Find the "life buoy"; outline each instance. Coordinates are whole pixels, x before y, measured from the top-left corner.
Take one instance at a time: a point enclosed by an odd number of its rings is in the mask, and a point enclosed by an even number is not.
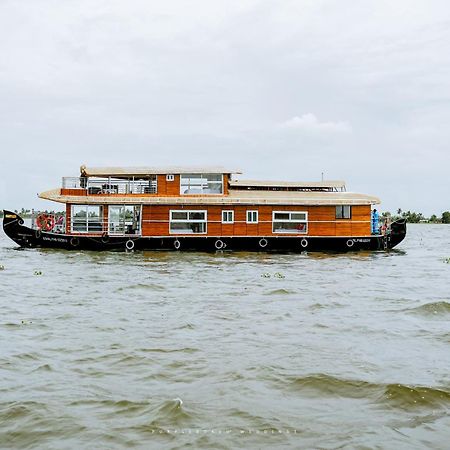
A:
[[[261,248],[265,248],[268,244],[268,243],[267,239],[263,238],[259,240],[259,245]]]
[[[50,231],[54,228],[55,224],[55,220],[53,216],[43,213],[38,215],[36,219],[36,223],[37,227],[44,231]]]
[[[222,240],[218,239],[218,241],[217,239],[215,243],[215,247],[218,251],[219,250],[221,249],[224,248],[224,242]]]
[[[354,241],[352,239],[348,239],[346,242],[347,247],[350,248],[354,246]]]
[[[127,241],[125,245],[127,250],[133,250],[135,245],[134,241],[132,241],[131,239]]]
[[[304,248],[306,248],[308,245],[309,244],[307,239],[303,238],[300,243],[300,245]]]
[[[70,240],[70,245],[73,247],[78,247],[80,242],[78,238],[79,237],[72,237]]]
[[[177,251],[181,246],[181,244],[179,240],[177,238],[174,242],[174,247]]]

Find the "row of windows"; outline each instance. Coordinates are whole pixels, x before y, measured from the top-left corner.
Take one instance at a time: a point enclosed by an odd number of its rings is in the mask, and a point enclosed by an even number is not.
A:
[[[111,205],[108,209],[108,217],[107,228],[110,234],[140,234],[141,219],[140,221],[141,209],[139,205]],[[206,233],[207,221],[207,211],[201,210],[171,210],[169,224],[170,232],[175,234],[198,233]],[[71,224],[71,230],[75,232],[102,232],[104,228],[103,219],[103,207],[90,205],[72,205]],[[308,225],[308,213],[296,211],[274,211],[272,215],[273,233],[306,233]],[[336,206],[336,219],[342,219],[351,218],[351,206]],[[256,225],[259,221],[259,215],[257,210],[246,210],[246,223]],[[234,210],[222,210],[222,224],[234,224]]]
[[[207,211],[202,211],[170,210],[170,232],[175,234],[206,233],[207,227]],[[273,214],[273,232],[282,233],[307,233],[307,212],[275,212]],[[246,223],[251,224],[258,224],[258,210],[247,210],[246,215]],[[234,210],[224,210],[222,213],[222,223],[227,224],[234,224]]]

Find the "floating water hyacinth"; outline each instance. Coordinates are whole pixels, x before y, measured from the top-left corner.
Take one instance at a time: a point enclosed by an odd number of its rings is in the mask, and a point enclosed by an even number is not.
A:
[[[41,271],[34,271],[34,275],[39,276],[39,275],[43,275],[43,272]]]
[[[0,270],[5,270],[5,266],[0,264]]]
[[[273,274],[274,279],[275,278],[286,278],[284,277],[286,276],[279,272],[277,272]],[[272,275],[271,274],[267,272],[262,274],[261,277],[266,278],[271,278]]]
[[[444,261],[445,263],[450,264],[450,256],[449,258],[445,258]]]

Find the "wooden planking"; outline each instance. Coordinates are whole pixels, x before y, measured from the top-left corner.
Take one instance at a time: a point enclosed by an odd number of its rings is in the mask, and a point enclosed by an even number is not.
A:
[[[307,207],[275,206],[264,205],[259,207],[241,206],[164,205],[144,205],[142,214],[143,222],[143,235],[169,236],[169,210],[206,210],[208,218],[207,235],[216,236],[226,235],[243,236],[251,235],[264,236],[281,236],[281,233],[272,233],[272,211],[302,211],[308,213],[308,231],[305,235],[323,236],[370,236],[370,207],[362,206],[353,206],[352,219],[335,220],[335,206],[311,206]],[[234,224],[221,224],[221,210],[234,210]],[[246,210],[259,210],[259,224],[246,224]],[[299,232],[299,236],[305,234]]]
[[[180,175],[174,175],[174,181],[166,181],[166,175],[157,175],[157,195],[162,196],[180,196]]]
[[[66,204],[66,233],[70,233],[71,214],[71,204]]]
[[[85,189],[75,189],[61,188],[61,195],[76,196],[86,196],[87,194],[87,190]]]
[[[272,232],[272,211],[297,211],[301,209],[287,206],[268,206],[252,207],[243,206],[229,207],[213,206],[205,207],[200,205],[192,206],[175,205],[171,206],[165,205],[144,205],[142,209],[142,217],[143,221],[142,228],[143,235],[164,236],[169,235],[169,213],[170,209],[184,210],[206,210],[208,215],[207,235],[219,236],[224,235],[245,236],[249,235],[270,236],[279,236],[282,234]],[[334,215],[330,218],[330,214],[334,212],[334,207],[305,207],[300,210],[307,212],[309,218],[307,235],[320,236],[370,236],[371,232],[370,217],[370,207],[362,206],[353,207],[352,219],[335,220]],[[235,211],[235,224],[221,224],[221,213],[223,209]],[[246,224],[246,213],[248,209],[259,210],[259,224]],[[66,204],[66,232],[70,233],[71,204]],[[108,216],[108,210],[105,204],[103,208],[104,220],[107,224]]]
[[[351,221],[347,222],[338,221],[340,222],[336,222],[336,228],[335,235],[338,236],[351,236],[352,234],[352,225]]]
[[[224,195],[228,195],[229,191],[229,175],[227,174],[223,174],[223,193]]]

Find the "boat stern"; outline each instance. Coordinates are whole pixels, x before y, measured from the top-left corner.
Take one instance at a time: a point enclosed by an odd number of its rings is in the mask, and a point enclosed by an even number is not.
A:
[[[392,223],[390,227],[391,233],[390,231],[389,240],[389,248],[393,248],[403,241],[406,235],[407,228],[406,225],[406,219],[399,219]]]

